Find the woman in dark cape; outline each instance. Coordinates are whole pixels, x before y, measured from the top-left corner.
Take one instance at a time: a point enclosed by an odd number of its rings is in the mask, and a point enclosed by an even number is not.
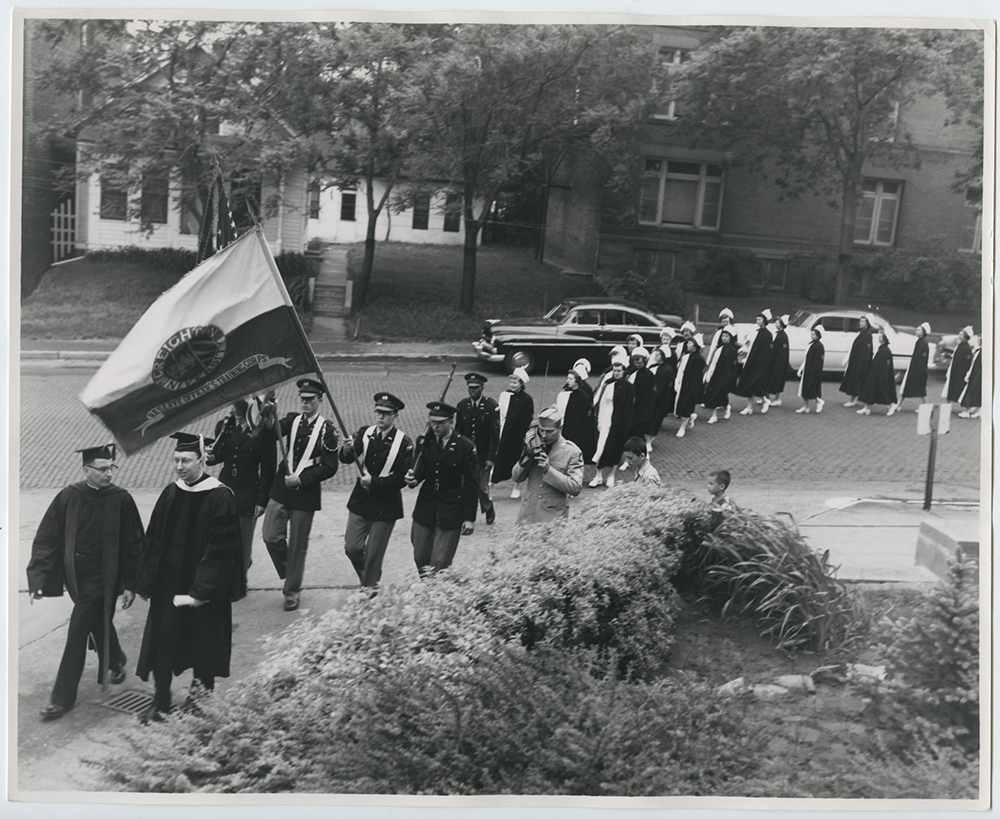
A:
[[[902,409],[902,405],[907,397],[915,397],[920,399],[920,403],[924,402],[926,395],[929,355],[929,345],[926,337],[930,330],[930,325],[925,322],[916,328],[917,339],[900,387],[900,399],[898,405],[889,414]]]
[[[618,355],[612,361],[611,377],[600,386],[593,401],[597,420],[598,441],[594,457],[597,461],[598,473],[589,485],[595,487],[604,484],[610,487],[614,485],[614,471],[621,459],[629,428],[634,402],[634,388],[625,376],[629,361],[625,355]]]
[[[629,438],[634,437],[644,438],[653,412],[655,397],[655,377],[647,366],[649,351],[644,347],[637,347],[631,354],[632,372],[627,375],[627,380],[633,385],[634,393],[634,401],[632,414],[629,424]]]
[[[959,402],[965,386],[965,378],[970,368],[972,357],[972,350],[969,342],[973,336],[972,327],[965,327],[959,334],[960,341],[953,354],[947,373],[942,397],[951,402]]]
[[[647,444],[647,451],[651,450],[652,439],[658,434],[664,419],[672,410],[675,401],[674,380],[676,373],[676,360],[673,355],[673,350],[666,344],[653,350],[650,361],[650,371],[654,374],[655,394],[653,411],[645,437]]]
[[[860,330],[853,343],[847,362],[846,370],[840,386],[840,391],[848,395],[849,399],[843,406],[852,407],[857,404],[859,395],[872,361],[873,346],[872,327],[867,317],[861,317],[860,322]]]
[[[784,315],[775,320],[776,328],[772,341],[770,365],[767,376],[765,389],[767,394],[763,402],[762,413],[766,413],[771,406],[781,406],[781,395],[785,387],[786,383],[789,360],[789,342],[785,330],[788,326],[789,316]]]
[[[768,309],[756,315],[757,332],[753,340],[734,392],[748,399],[746,408],[741,411],[740,415],[752,415],[755,397],[764,398],[766,391],[766,381],[770,366],[772,338],[767,326],[772,317]]]
[[[533,398],[524,390],[529,378],[527,372],[522,368],[518,368],[509,376],[508,390],[501,394],[498,401],[498,410],[501,416],[501,430],[491,482],[495,484],[510,478],[513,467],[522,454],[524,437],[534,417]],[[511,497],[519,497],[520,493],[515,485]]]
[[[592,462],[596,444],[596,427],[591,394],[583,388],[585,381],[578,370],[572,369],[568,371],[566,384],[556,398],[556,404],[563,414],[562,436],[579,447],[586,463]]]
[[[860,415],[871,415],[870,406],[874,404],[885,404],[891,409],[896,404],[897,396],[892,352],[889,346],[887,336],[884,330],[880,328],[878,334],[878,347],[859,394],[858,399],[863,408],[856,412]]]
[[[799,394],[806,404],[795,412],[801,414],[807,414],[811,412],[813,402],[815,402],[815,413],[821,413],[825,402],[821,398],[822,380],[825,358],[825,349],[821,339],[823,330],[822,326],[818,324],[811,329],[811,342],[807,349],[805,359],[799,371],[800,379]]]
[[[688,428],[693,428],[696,416],[695,411],[697,403],[701,400],[705,362],[700,353],[701,346],[698,338],[690,338],[685,343],[684,353],[678,366],[675,378],[675,400],[674,413],[681,421],[676,437],[684,437]]]
[[[963,412],[959,413],[960,418],[980,418],[982,402],[982,361],[981,357],[982,347],[981,342],[973,352],[972,361],[965,379],[966,385],[961,396],[960,402],[964,408]]]
[[[712,424],[718,423],[719,410],[729,407],[729,393],[736,380],[737,350],[731,342],[732,332],[725,327],[720,334],[718,343],[707,366],[704,377],[703,406],[714,411],[707,423]]]

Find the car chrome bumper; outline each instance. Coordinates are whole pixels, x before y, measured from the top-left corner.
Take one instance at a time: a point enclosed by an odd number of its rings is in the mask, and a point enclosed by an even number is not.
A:
[[[471,344],[476,350],[478,357],[482,360],[494,363],[500,363],[504,361],[505,355],[496,353],[495,348],[491,345],[484,341],[480,340]]]

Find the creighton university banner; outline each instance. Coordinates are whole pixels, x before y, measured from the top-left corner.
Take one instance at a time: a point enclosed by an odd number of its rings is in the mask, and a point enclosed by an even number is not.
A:
[[[259,226],[203,262],[163,295],[144,314],[80,394],[81,402],[108,427],[123,450],[130,455],[236,399],[302,375],[320,371]]]

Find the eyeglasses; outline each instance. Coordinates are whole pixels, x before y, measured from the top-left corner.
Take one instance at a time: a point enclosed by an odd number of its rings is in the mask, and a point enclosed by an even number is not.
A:
[[[111,464],[113,465],[102,467],[97,467],[90,465],[86,465],[85,468],[94,470],[103,474],[107,475],[112,473],[119,468],[117,464]]]

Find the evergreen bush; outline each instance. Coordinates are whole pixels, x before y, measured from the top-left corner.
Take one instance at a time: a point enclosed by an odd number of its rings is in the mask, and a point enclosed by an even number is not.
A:
[[[634,301],[642,305],[652,312],[684,316],[687,305],[687,296],[682,286],[677,281],[663,277],[655,277],[643,276],[633,270],[626,270],[612,279],[606,288],[607,294],[612,297]]]
[[[753,290],[753,282],[762,265],[762,261],[749,251],[730,249],[711,249],[706,251],[700,264],[694,268],[692,280],[694,287],[700,292],[712,295],[740,297],[752,296]]]
[[[966,259],[945,253],[937,243],[927,241],[914,252],[897,251],[887,255],[885,263],[877,272],[875,286],[877,295],[891,301],[894,305],[933,314],[947,312],[950,303],[954,301],[977,308],[981,305],[981,268],[979,259]]]

